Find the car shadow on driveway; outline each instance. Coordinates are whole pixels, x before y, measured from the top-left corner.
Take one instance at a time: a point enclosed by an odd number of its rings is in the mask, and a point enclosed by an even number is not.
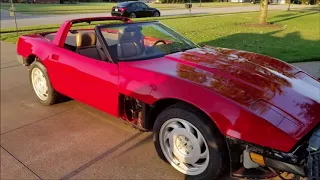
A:
[[[108,150],[90,161],[74,170],[68,174],[62,177],[61,179],[69,179],[76,175],[93,164],[107,156],[116,151],[123,146],[137,138],[143,134],[143,132],[138,132],[129,138],[125,140],[119,144]]]

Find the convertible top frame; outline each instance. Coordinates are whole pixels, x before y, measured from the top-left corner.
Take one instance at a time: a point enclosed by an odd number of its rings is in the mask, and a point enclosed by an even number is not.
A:
[[[128,18],[122,17],[94,17],[90,18],[86,18],[74,19],[66,21],[62,24],[58,30],[56,35],[52,43],[60,47],[63,47],[66,40],[67,35],[70,29],[73,24],[81,23],[85,22],[90,23],[94,21],[118,21],[116,20],[121,21],[125,23],[132,23],[132,20]]]

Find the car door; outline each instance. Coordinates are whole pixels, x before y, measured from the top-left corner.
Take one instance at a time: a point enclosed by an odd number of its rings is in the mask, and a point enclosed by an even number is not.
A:
[[[139,5],[141,7],[143,16],[141,17],[149,17],[153,16],[153,11],[145,4],[140,2]]]
[[[50,65],[47,66],[50,67],[48,75],[54,88],[63,94],[97,108],[114,116],[118,116],[118,68],[117,64],[94,59],[87,57],[81,55],[66,49],[60,47],[56,47],[60,49],[51,54],[49,61]]]
[[[141,7],[139,2],[137,3],[132,3],[134,4],[130,5],[134,7],[134,12],[135,12],[137,17],[144,17],[144,12],[142,8],[142,5]]]

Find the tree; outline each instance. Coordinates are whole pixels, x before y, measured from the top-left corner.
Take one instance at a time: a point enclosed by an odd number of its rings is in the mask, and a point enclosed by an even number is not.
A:
[[[259,24],[265,25],[266,23],[267,25],[267,17],[268,5],[268,1],[270,0],[261,0],[260,3],[260,13]]]
[[[288,5],[288,11],[290,11],[291,0],[289,0]]]

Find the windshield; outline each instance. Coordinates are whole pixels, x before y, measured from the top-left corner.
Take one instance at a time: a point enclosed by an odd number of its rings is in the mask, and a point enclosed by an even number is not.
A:
[[[112,58],[118,61],[122,61],[139,60],[155,58],[160,57],[177,52],[181,52],[186,50],[195,48],[199,46],[188,40],[181,35],[177,33],[169,28],[158,22],[151,22],[147,23],[141,23],[121,24],[105,25],[97,26],[102,35],[105,39],[106,45]]]

